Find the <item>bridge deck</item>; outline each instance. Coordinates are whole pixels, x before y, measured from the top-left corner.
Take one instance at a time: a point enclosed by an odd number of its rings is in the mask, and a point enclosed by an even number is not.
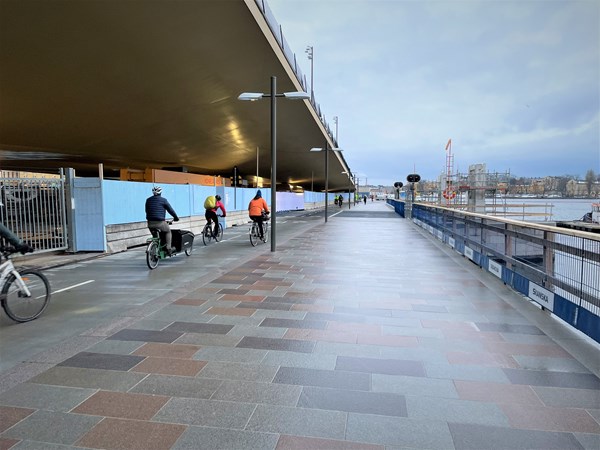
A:
[[[331,210],[333,215],[325,226],[320,217],[311,217],[309,226],[298,224],[296,234],[286,235],[283,222],[277,252],[269,252],[267,246],[250,249],[236,260],[234,241],[219,243],[223,255],[210,272],[167,292],[108,321],[5,371],[0,379],[0,447],[7,448],[25,439],[31,447],[55,444],[92,448],[367,449],[600,448],[600,348],[574,333],[456,253],[440,245],[408,221],[391,214],[383,202],[369,202],[365,205]],[[125,256],[117,255],[101,259],[119,265]],[[147,284],[164,268],[160,268],[144,277]],[[8,325],[4,327],[2,345],[7,345]],[[123,289],[123,302],[128,300],[128,289]],[[29,334],[44,328],[29,326]]]

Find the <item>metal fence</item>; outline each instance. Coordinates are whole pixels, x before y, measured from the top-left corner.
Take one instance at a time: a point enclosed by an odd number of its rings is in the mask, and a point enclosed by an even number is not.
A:
[[[63,250],[67,248],[67,233],[65,209],[65,188],[63,176],[54,178],[0,178],[0,199],[3,205],[0,209],[0,220],[12,231],[23,240],[33,246],[37,252]]]
[[[600,235],[550,226],[488,216],[421,204],[412,204],[412,220],[483,268],[489,270],[513,288],[536,301],[562,319],[600,342]]]

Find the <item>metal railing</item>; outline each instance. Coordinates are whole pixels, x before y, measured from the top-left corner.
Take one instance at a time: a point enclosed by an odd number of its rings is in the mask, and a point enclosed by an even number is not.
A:
[[[550,226],[494,217],[447,208],[413,203],[411,212],[413,221],[481,267],[488,270],[519,292],[537,302],[568,323],[600,342],[600,235]],[[390,201],[391,205],[404,202]]]
[[[34,247],[37,252],[63,250],[67,248],[67,234],[65,204],[64,177],[54,178],[0,178],[0,198],[3,205],[0,209],[0,221],[21,239]]]

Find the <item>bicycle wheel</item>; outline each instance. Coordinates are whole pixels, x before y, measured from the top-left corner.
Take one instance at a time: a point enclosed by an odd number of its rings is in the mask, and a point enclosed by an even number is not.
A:
[[[221,223],[219,223],[218,228],[218,233],[215,237],[215,241],[218,242],[222,240],[223,234],[223,227]]]
[[[203,243],[205,246],[209,243],[212,238],[212,234],[210,226],[211,225],[207,223],[203,229],[202,234]]]
[[[253,247],[257,245],[259,238],[259,233],[257,224],[254,222],[251,227],[249,235],[250,242]]]
[[[188,248],[185,250],[185,254],[188,256],[190,256],[192,254],[193,250],[193,243],[192,241],[192,245]]]
[[[30,293],[29,297],[22,289],[19,282],[14,275],[11,274],[6,281],[2,290],[2,306],[8,316],[13,320],[17,322],[25,322],[30,321],[40,316],[49,304],[50,296],[50,287],[47,278],[39,271],[32,269],[28,269],[20,272],[20,277]]]
[[[160,258],[158,245],[156,241],[151,241],[148,246],[146,252],[146,258],[147,264],[150,269],[154,269],[158,266]]]
[[[264,243],[268,242],[269,232],[269,227],[268,222],[264,222],[263,225],[263,241]]]

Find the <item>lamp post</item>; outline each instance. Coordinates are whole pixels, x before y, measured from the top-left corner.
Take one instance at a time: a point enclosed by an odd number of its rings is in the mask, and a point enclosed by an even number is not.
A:
[[[263,93],[247,92],[243,93],[238,96],[238,100],[247,101],[255,101],[264,98],[271,98],[271,252],[276,252],[276,97],[283,97],[292,100],[305,100],[309,98],[308,94],[304,92],[296,92],[276,93],[276,77],[271,75],[271,92],[268,94]]]
[[[325,154],[325,213],[325,222],[329,221],[328,220],[328,184],[329,174],[328,159],[329,151],[333,151],[340,152],[344,150],[337,148],[329,148],[327,140],[324,148],[311,148],[310,152],[311,151],[323,151]]]
[[[307,46],[305,52],[307,55],[311,63],[311,102],[314,106],[315,101],[314,100],[314,86],[313,79],[314,81],[313,74],[313,50],[314,52],[313,46]]]

